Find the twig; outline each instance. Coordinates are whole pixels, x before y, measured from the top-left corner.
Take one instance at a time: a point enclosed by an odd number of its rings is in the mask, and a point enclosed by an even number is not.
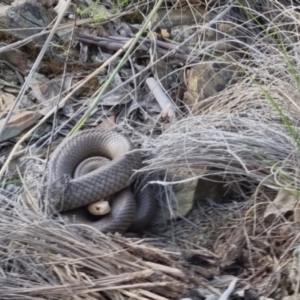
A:
[[[91,112],[95,108],[108,87],[115,76],[119,71],[128,58],[131,52],[146,29],[153,17],[160,7],[164,0],[159,0],[147,18],[142,27],[139,31],[136,36],[130,43],[130,45],[128,49],[119,63],[109,78],[101,88],[99,93],[98,95],[93,102],[90,107],[85,113],[70,133],[71,134],[76,133],[83,125],[89,117]]]
[[[99,37],[88,34],[79,34],[76,38],[76,40],[82,42],[91,44],[95,44],[100,46],[104,46],[108,48],[110,43],[114,43],[120,47],[126,42],[130,39],[126,37],[111,36],[105,37]],[[177,44],[165,42],[163,41],[157,40],[155,41],[157,45],[157,46],[166,50],[169,50],[176,49],[177,54],[181,54],[186,55],[190,53],[190,49],[186,48],[185,50],[178,48],[177,49]],[[143,42],[142,44],[138,46],[138,50],[148,51],[150,48],[153,41],[149,38],[144,38],[142,39],[140,38],[139,42]]]
[[[139,72],[132,76],[128,79],[124,81],[114,88],[107,93],[106,92],[105,97],[109,97],[108,96],[113,94],[122,87],[125,86],[131,82],[131,81],[140,76],[162,60],[163,60],[176,53],[181,47],[185,45],[195,37],[200,32],[205,29],[208,29],[215,22],[220,19],[229,12],[232,7],[232,6],[231,2],[225,9],[212,20],[201,28],[193,33],[193,34],[181,43],[175,46],[174,47],[171,51],[167,53],[159,59],[151,64],[150,64],[143,69]]]
[[[141,294],[148,297],[149,298],[156,300],[168,300],[167,298],[160,296],[149,291],[145,290],[139,290],[140,294]]]
[[[171,123],[175,121],[175,107],[168,96],[165,94],[160,85],[153,77],[146,78],[146,82],[149,88],[155,97],[161,108],[163,113],[167,114],[169,118]]]
[[[10,44],[0,48],[0,54],[9,51],[9,50],[23,46],[28,43],[34,40],[34,39],[47,34],[51,32],[52,30],[53,29],[49,30],[45,30],[36,34],[30,36],[19,41]],[[108,22],[116,18],[119,18],[130,14],[133,12],[124,12],[122,13],[113,15],[102,21],[101,24],[107,23]],[[76,25],[84,25],[89,23],[94,20],[92,19],[94,18],[87,18],[89,19],[78,20],[76,21]],[[67,29],[68,28],[74,26],[72,21],[72,23],[70,24],[64,24],[58,27],[57,30]],[[16,30],[20,31],[22,29],[20,28],[13,29],[11,28],[9,29],[1,29],[0,32],[11,31],[9,32]],[[31,28],[24,28],[24,30],[28,30]],[[31,30],[36,30],[37,28],[35,27]],[[48,26],[46,26],[50,28],[52,27]]]
[[[225,291],[221,296],[219,299],[220,300],[227,300],[233,292],[235,288],[236,283],[238,280],[238,278],[234,278],[227,289]]]
[[[8,157],[2,167],[0,171],[0,179],[1,179],[6,169],[17,150],[20,144],[25,140],[42,124],[55,112],[61,107],[62,107],[67,100],[78,90],[92,78],[100,72],[104,68],[109,64],[117,57],[128,47],[131,40],[124,46],[124,47],[117,52],[111,57],[101,66],[91,74],[85,79],[78,84],[65,98],[63,98],[59,104],[59,107],[55,107],[46,115],[30,130],[23,135],[15,145],[11,151]]]
[[[12,115],[18,108],[28,87],[28,85],[31,79],[42,59],[50,42],[51,41],[58,26],[62,20],[66,11],[69,6],[71,2],[71,0],[67,0],[67,1],[56,21],[50,33],[39,54],[24,83],[17,97],[14,102],[14,104],[8,113],[4,121],[3,125],[0,129],[0,137],[3,132]]]

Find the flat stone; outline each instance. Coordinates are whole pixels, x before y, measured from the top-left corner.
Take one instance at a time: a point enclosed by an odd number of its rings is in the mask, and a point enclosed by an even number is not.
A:
[[[55,16],[53,12],[49,11],[43,7],[38,3],[32,0],[19,0],[14,2],[10,5],[0,5],[0,29],[10,29],[7,31],[2,32],[2,34],[9,35],[17,39],[17,40],[21,40],[28,37],[41,32],[46,27],[51,23]],[[43,45],[47,38],[47,35],[43,35],[38,37],[34,38],[33,42],[38,44]]]

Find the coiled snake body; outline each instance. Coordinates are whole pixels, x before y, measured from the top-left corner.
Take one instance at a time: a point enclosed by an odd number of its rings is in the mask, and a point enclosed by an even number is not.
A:
[[[123,136],[115,131],[109,130],[104,131],[92,129],[80,132],[63,141],[55,150],[52,155],[50,161],[50,192],[57,199],[56,207],[59,212],[63,212],[66,216],[75,215],[76,223],[82,223],[90,225],[98,229],[103,232],[118,232],[122,233],[129,229],[131,231],[140,231],[148,224],[153,215],[155,208],[155,202],[149,187],[138,188],[134,192],[135,198],[129,186],[135,181],[134,171],[139,169],[142,163],[142,159],[140,153],[133,150],[132,144]],[[112,195],[111,211],[108,215],[96,221],[94,219],[90,220],[85,209],[82,207],[87,205]],[[63,190],[59,189],[54,183],[67,177],[68,179]],[[111,160],[104,165],[100,165],[96,158],[100,156]]]

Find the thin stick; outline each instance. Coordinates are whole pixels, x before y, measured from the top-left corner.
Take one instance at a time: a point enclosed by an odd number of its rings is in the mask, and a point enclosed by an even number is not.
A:
[[[62,20],[66,11],[70,4],[71,0],[67,0],[66,4],[65,5],[57,19],[48,37],[39,54],[24,83],[17,97],[14,102],[13,106],[8,113],[4,121],[3,125],[0,129],[0,137],[3,132],[8,122],[12,116],[13,114],[18,108],[28,87],[28,85],[32,77],[45,54],[46,50],[56,31],[58,26]]]
[[[50,111],[40,122],[29,131],[16,143],[2,167],[0,171],[0,179],[1,179],[7,167],[12,159],[18,148],[21,143],[42,124],[58,109],[56,107]],[[85,80],[80,84],[61,101],[61,103],[65,103],[78,89],[88,81],[89,81],[90,77],[97,73],[119,55],[125,49],[127,44],[121,49],[101,66],[101,67],[94,72]],[[122,86],[126,84],[135,78],[139,76],[144,72],[152,67],[151,64],[144,69],[129,79],[123,82],[123,83],[106,94],[106,96],[110,95]],[[208,28],[217,20],[221,18],[232,8],[231,2],[226,9],[222,12],[215,18],[203,27]],[[171,53],[176,51],[176,49],[185,44],[193,38],[196,33],[193,33],[190,37],[180,44],[175,48],[171,50]],[[161,59],[167,58],[168,54],[165,54]],[[127,42],[131,44],[131,40]],[[160,61],[158,60],[156,63]]]
[[[195,37],[200,32],[204,30],[202,29],[207,29],[217,21],[220,19],[229,12],[232,7],[232,6],[231,2],[225,9],[212,20],[203,26],[198,30],[197,30],[185,40],[179,44],[178,44],[167,53],[162,56],[162,57],[151,64],[150,64],[144,68],[139,72],[132,76],[128,79],[124,81],[104,95],[107,97],[113,94],[122,87],[127,85],[129,83],[136,78],[140,76],[150,69],[155,65],[161,61],[176,53],[176,52],[181,49],[179,48],[185,45]]]
[[[227,289],[224,292],[219,299],[220,300],[227,300],[233,292],[235,288],[236,282],[239,280],[236,278],[234,278]]]
[[[12,49],[20,47],[34,40],[34,39],[44,35],[48,34],[52,29],[48,30],[45,30],[36,34],[30,36],[21,40],[2,47],[0,49],[0,54],[8,51]],[[112,20],[131,14],[133,12],[125,12],[123,13],[115,14],[100,22],[100,24],[104,24]],[[76,25],[84,25],[89,23],[94,20],[92,19],[94,18],[90,18],[88,19],[80,20],[76,20]],[[61,25],[57,28],[58,31],[61,30],[74,26],[73,22]],[[19,30],[21,30],[20,28],[14,29],[9,28],[11,29],[1,29],[0,32]],[[31,30],[36,30],[36,27],[32,28],[24,28],[24,30],[28,30],[33,29]],[[52,27],[48,25],[48,26],[44,28],[50,28]]]
[[[85,113],[70,133],[70,135],[75,133],[78,132],[83,125],[89,117],[91,112],[97,105],[103,95],[113,79],[119,71],[128,58],[130,54],[138,42],[143,33],[146,29],[148,25],[160,7],[164,0],[159,0],[158,2],[149,15],[144,23],[142,27],[136,35],[127,51],[109,78],[101,88],[101,89],[98,95],[93,102],[90,107]]]
[[[17,150],[20,144],[25,140],[42,124],[55,112],[61,107],[62,107],[67,100],[79,89],[85,84],[92,78],[96,75],[122,53],[129,45],[132,41],[133,40],[129,40],[128,43],[126,43],[122,49],[121,49],[111,57],[101,66],[91,74],[84,80],[64,98],[62,100],[59,104],[60,105],[55,107],[50,111],[49,111],[47,115],[46,115],[30,130],[22,137],[19,140],[15,145],[11,151],[8,157],[2,167],[0,171],[0,179],[1,179],[6,169]]]
[[[175,107],[169,97],[165,94],[160,85],[153,77],[150,77],[146,79],[146,83],[156,99],[160,106],[162,110],[162,112],[167,113],[168,117],[170,118],[170,122],[176,121],[175,120]]]

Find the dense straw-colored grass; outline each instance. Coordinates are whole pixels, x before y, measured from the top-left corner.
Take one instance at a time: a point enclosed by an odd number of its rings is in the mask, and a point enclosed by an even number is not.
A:
[[[149,116],[147,125],[137,124],[128,119],[118,126],[126,133],[133,133],[133,137],[141,143],[145,158],[145,165],[139,172],[151,174],[152,182],[164,187],[218,174],[225,184],[238,183],[246,180],[253,189],[246,204],[213,205],[214,213],[208,217],[206,209],[185,223],[173,227],[162,237],[162,231],[156,230],[153,239],[128,239],[119,236],[105,235],[83,226],[64,223],[60,218],[53,218],[44,209],[47,202],[41,180],[45,174],[46,161],[33,152],[21,159],[23,172],[5,170],[8,180],[18,175],[23,184],[19,190],[11,192],[0,190],[0,299],[129,299],[176,299],[191,286],[193,276],[201,276],[182,257],[181,249],[174,242],[179,235],[185,249],[198,249],[202,246],[195,242],[202,231],[201,217],[206,220],[205,231],[215,233],[216,242],[212,248],[217,253],[221,268],[234,263],[238,254],[230,251],[216,251],[221,232],[243,255],[247,256],[242,280],[268,294],[273,291],[268,282],[288,270],[292,250],[298,246],[298,223],[283,216],[264,224],[262,216],[265,206],[273,200],[278,190],[285,189],[297,196],[300,182],[299,168],[300,160],[298,135],[300,131],[299,125],[300,91],[299,77],[300,69],[298,48],[299,42],[297,11],[292,5],[287,6],[286,1],[259,1],[261,5],[248,7],[233,1],[225,7],[220,6],[218,1],[209,1],[210,14],[208,23],[195,25],[201,34],[211,30],[221,33],[217,24],[226,23],[240,29],[250,40],[225,35],[224,39],[235,43],[236,51],[243,54],[240,60],[232,62],[238,73],[237,82],[206,100],[200,115],[192,116],[187,109],[176,111],[176,121],[172,124],[157,121],[154,114]],[[217,40],[200,51],[204,36],[199,35],[199,42],[189,48],[191,57],[200,56],[197,64],[205,65],[204,52],[214,63],[224,61],[214,51],[222,42]],[[193,65],[188,63],[172,72],[179,74]],[[141,73],[137,73],[128,81],[137,89],[142,87],[133,80]],[[277,247],[273,240],[279,237],[287,239]],[[230,14],[220,20],[216,17],[225,10]],[[176,7],[183,5],[193,7],[193,2],[179,2]],[[266,268],[262,271],[262,259],[272,261],[265,264]],[[217,223],[213,216],[219,216],[224,224]],[[157,197],[166,202],[164,193]],[[89,110],[85,107],[78,119]],[[236,17],[243,26],[235,25]],[[208,171],[203,174],[203,167]]]

